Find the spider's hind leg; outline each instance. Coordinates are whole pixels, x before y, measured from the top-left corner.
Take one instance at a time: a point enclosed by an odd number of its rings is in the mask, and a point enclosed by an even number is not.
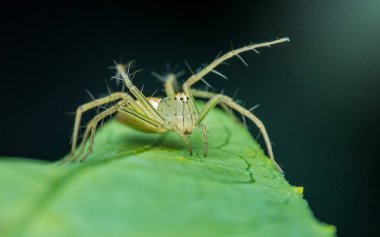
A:
[[[131,100],[132,98],[128,94],[120,92],[116,92],[116,93],[111,94],[108,96],[94,100],[78,107],[76,111],[73,134],[72,137],[72,142],[70,155],[64,160],[61,162],[63,163],[67,162],[75,158],[75,153],[76,153],[79,129],[82,115],[87,111],[94,108],[101,106],[105,104],[111,103],[118,100]]]
[[[179,88],[176,74],[172,73],[168,73],[170,74],[167,74],[164,80],[165,80],[165,92],[167,97],[170,97],[175,95],[175,93],[179,91]]]
[[[83,162],[92,151],[92,150],[94,143],[94,139],[97,126],[100,121],[105,118],[113,114],[118,111],[119,108],[128,102],[128,100],[124,100],[119,102],[115,105],[111,107],[97,115],[89,122],[87,126],[81,143],[80,150],[73,158],[72,161],[76,161],[78,158],[82,156],[81,160],[79,161]],[[85,147],[86,144],[88,139],[90,139],[90,142],[86,153],[83,155]]]

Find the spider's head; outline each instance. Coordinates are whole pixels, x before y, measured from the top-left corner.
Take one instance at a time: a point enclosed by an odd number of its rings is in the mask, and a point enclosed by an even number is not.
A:
[[[189,97],[184,93],[178,93],[171,97],[167,97],[161,100],[157,108],[160,113],[166,121],[171,129],[175,130],[181,134],[186,135],[191,134],[194,128],[195,118],[190,108]]]
[[[189,99],[189,97],[184,93],[178,93],[174,95],[174,100],[178,101],[176,102],[188,103]]]

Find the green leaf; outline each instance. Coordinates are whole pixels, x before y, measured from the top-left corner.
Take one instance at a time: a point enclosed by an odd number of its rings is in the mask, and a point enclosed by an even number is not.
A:
[[[219,110],[215,110],[206,118],[209,134],[209,156],[204,160],[200,130],[191,137],[194,153],[191,157],[180,139],[176,134],[161,135],[140,133],[114,121],[107,122],[97,133],[94,152],[85,163],[65,165],[13,158],[0,158],[0,237],[15,236],[39,237],[50,236],[185,236],[335,236],[335,227],[321,223],[315,219],[301,193],[302,189],[291,186],[272,164],[246,129]]]

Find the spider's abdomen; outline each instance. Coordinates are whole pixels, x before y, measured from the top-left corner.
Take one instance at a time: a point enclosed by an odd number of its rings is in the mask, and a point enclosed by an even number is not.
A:
[[[195,122],[195,118],[191,111],[190,106],[188,102],[189,98],[183,93],[179,93],[172,97],[167,97],[161,100],[158,106],[158,112],[168,121],[168,125],[174,130],[181,133],[186,135],[192,133],[194,126]]]
[[[140,102],[138,101],[134,101],[129,103],[129,104],[125,106],[126,109],[130,109],[134,111],[136,111],[136,113],[129,113],[125,111],[124,111],[122,107],[116,115],[116,117],[117,121],[128,126],[140,131],[150,133],[163,133],[167,131],[168,130],[164,127],[154,123],[154,122],[150,121],[146,118],[141,117],[141,115],[147,116],[146,115],[144,111],[144,108]],[[148,99],[155,109],[157,109],[158,105],[161,100],[161,98],[153,97],[149,97]]]

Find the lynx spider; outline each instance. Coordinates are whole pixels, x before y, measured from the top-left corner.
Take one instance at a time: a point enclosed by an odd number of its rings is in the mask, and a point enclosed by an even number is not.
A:
[[[266,130],[263,124],[251,111],[246,109],[234,101],[231,97],[206,91],[192,89],[191,86],[203,79],[204,76],[211,72],[220,74],[213,69],[225,61],[235,56],[243,61],[239,54],[251,50],[258,53],[257,48],[265,47],[289,41],[289,38],[282,38],[273,41],[249,45],[238,49],[232,50],[217,58],[211,63],[195,74],[193,73],[182,85],[182,92],[176,91],[177,80],[175,74],[168,74],[165,79],[165,91],[167,97],[163,98],[151,97],[146,97],[142,93],[131,81],[129,73],[129,67],[123,64],[115,63],[115,68],[120,80],[124,81],[125,85],[129,90],[130,94],[123,92],[116,92],[102,98],[96,99],[78,107],[76,111],[71,152],[65,161],[76,161],[80,156],[83,162],[92,151],[95,133],[98,123],[103,119],[115,113],[119,121],[140,131],[154,133],[163,133],[169,131],[174,131],[181,137],[188,148],[190,154],[192,154],[192,147],[189,141],[188,136],[192,133],[194,128],[198,127],[202,129],[204,149],[203,150],[205,158],[207,155],[207,138],[206,127],[202,122],[206,115],[218,104],[226,109],[232,109],[251,120],[259,129],[264,138],[270,159],[277,168],[279,172],[283,173],[282,169],[275,161],[270,140]],[[83,113],[89,110],[110,103],[114,104],[102,112],[96,115],[88,124],[85,131],[80,146],[78,153],[77,149],[78,135],[81,117]],[[197,98],[209,99],[201,111],[198,110],[194,101],[194,97]],[[90,141],[87,152],[84,152],[87,139],[91,140]]]

